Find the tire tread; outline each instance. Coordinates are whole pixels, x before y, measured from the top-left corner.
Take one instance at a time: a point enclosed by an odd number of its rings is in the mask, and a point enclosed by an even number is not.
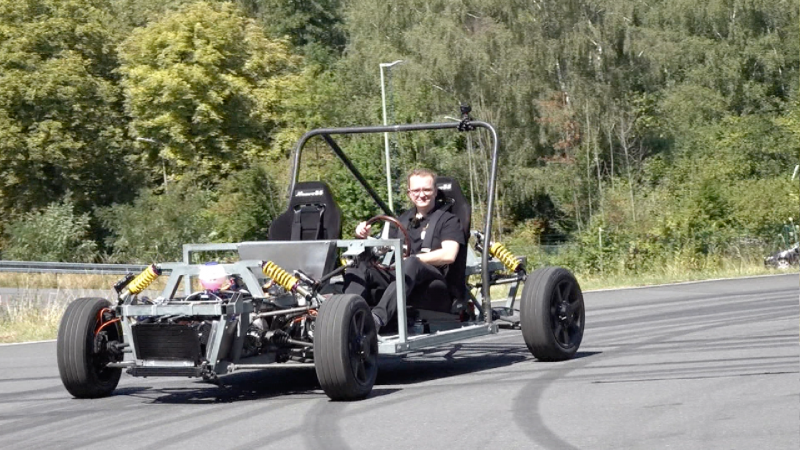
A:
[[[321,386],[331,400],[357,400],[366,397],[371,391],[375,376],[365,385],[360,385],[352,374],[348,350],[348,341],[350,321],[357,310],[362,309],[367,313],[367,319],[371,320],[371,313],[365,301],[357,295],[345,294],[333,296],[322,304],[318,314],[315,337],[315,348],[314,353],[316,373]]]
[[[98,379],[90,369],[90,363],[87,352],[87,345],[94,345],[89,342],[88,335],[96,323],[96,315],[102,308],[112,306],[108,300],[101,298],[79,298],[70,303],[65,311],[58,329],[57,340],[57,359],[60,376],[65,387],[75,398],[96,398],[108,396],[117,386],[121,373],[121,369],[114,369],[111,373],[111,378],[105,382]]]
[[[557,343],[551,329],[549,303],[552,292],[561,280],[566,277],[578,291],[581,303],[583,302],[579,284],[573,275],[566,269],[559,267],[546,267],[537,270],[530,274],[523,287],[520,316],[520,322],[524,339],[528,348],[537,359],[543,361],[560,361],[567,360],[573,357],[579,347],[581,338],[573,348],[566,349]]]

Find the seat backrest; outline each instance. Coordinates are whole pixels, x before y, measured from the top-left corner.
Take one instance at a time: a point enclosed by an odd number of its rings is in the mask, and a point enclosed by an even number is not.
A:
[[[287,210],[275,219],[269,227],[268,240],[329,240],[341,238],[341,211],[333,199],[329,188],[325,183],[317,181],[296,182]]]
[[[465,238],[469,238],[471,223],[471,206],[465,197],[458,182],[453,177],[437,176],[435,183],[440,196],[444,197],[445,201],[452,203],[448,210],[459,218],[465,233]]]
[[[465,243],[469,241],[471,221],[471,206],[464,196],[459,184],[455,179],[450,177],[438,176],[435,181],[439,196],[443,196],[445,202],[449,203],[448,210],[459,218],[464,231]],[[452,300],[463,300],[466,296],[466,262],[468,254],[468,246],[464,244],[461,248],[454,263],[450,265],[446,274],[446,278]]]

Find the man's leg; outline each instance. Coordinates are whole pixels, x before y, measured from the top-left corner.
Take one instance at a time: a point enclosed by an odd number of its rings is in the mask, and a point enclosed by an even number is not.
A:
[[[405,286],[404,285],[406,300],[415,287],[421,286],[427,284],[436,279],[444,280],[444,276],[439,271],[436,267],[422,262],[418,258],[410,257],[403,260],[403,267]],[[397,309],[397,297],[396,284],[393,280],[387,287],[376,306],[372,310],[375,315],[381,320],[384,325],[393,317]]]
[[[375,306],[376,302],[372,295],[372,290],[375,289],[381,290],[386,289],[387,285],[393,280],[388,279],[388,275],[366,262],[362,261],[355,267],[349,268],[345,271],[344,278],[345,286],[344,293],[358,295],[365,299],[370,306]]]

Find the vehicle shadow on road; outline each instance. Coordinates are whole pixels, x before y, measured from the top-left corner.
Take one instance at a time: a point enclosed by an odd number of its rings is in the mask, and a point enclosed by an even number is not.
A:
[[[377,380],[370,397],[385,396],[403,390],[390,386],[407,385],[506,367],[521,363],[546,364],[563,364],[559,363],[539,363],[524,345],[505,343],[459,343],[417,351],[401,356],[381,355]],[[319,385],[313,367],[281,368],[236,373],[220,378],[220,385],[197,381],[183,381],[180,386],[143,389],[130,387],[120,393],[149,399],[152,403],[169,404],[208,404],[240,402],[273,398],[288,399],[327,399]],[[573,358],[586,358],[599,352],[578,352]]]
[[[201,381],[189,381],[178,387],[152,388],[145,393],[139,392],[138,396],[149,398],[153,403],[172,404],[206,404],[239,402],[279,397],[288,399],[311,398],[322,398],[326,396],[321,390],[313,367],[291,368],[270,369],[232,374],[221,378],[219,385]]]
[[[434,348],[426,349],[400,356],[383,356],[379,361],[379,371],[376,385],[399,384],[412,384],[420,382],[456,376],[508,366],[522,362],[535,360],[526,347],[515,344],[480,343],[460,343]]]

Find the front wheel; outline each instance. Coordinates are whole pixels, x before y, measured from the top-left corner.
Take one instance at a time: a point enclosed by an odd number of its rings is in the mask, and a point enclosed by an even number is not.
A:
[[[121,374],[121,368],[107,368],[108,363],[118,358],[109,351],[109,343],[115,341],[122,343],[122,336],[114,320],[105,320],[111,310],[111,304],[108,300],[100,298],[80,298],[69,304],[60,323],[57,338],[57,361],[61,380],[68,392],[77,398],[98,398],[108,396],[117,387]]]
[[[573,357],[581,344],[585,323],[585,308],[581,289],[575,277],[566,269],[557,267],[548,267],[534,271],[528,276],[523,288],[520,309],[520,324],[526,345],[536,358],[543,361],[563,361]]]
[[[347,401],[363,399],[370,393],[377,377],[377,360],[378,350],[377,331],[371,311],[364,299],[357,295],[345,294],[333,296],[322,304],[316,322],[314,345],[315,370],[322,389],[330,399]]]

